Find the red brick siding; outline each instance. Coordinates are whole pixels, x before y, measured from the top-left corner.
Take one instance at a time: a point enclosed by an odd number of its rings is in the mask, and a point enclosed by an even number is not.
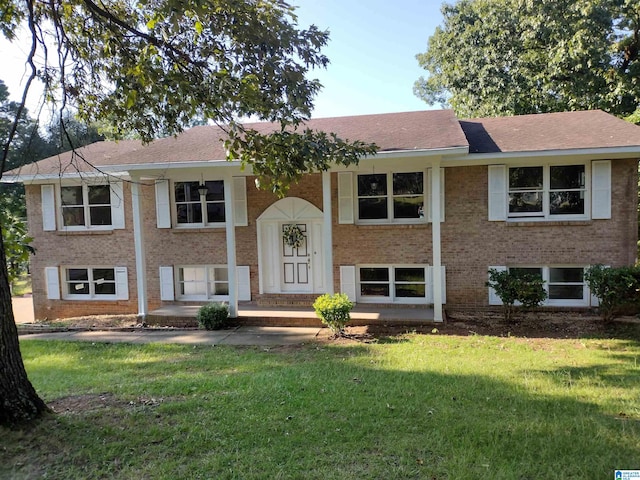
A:
[[[636,254],[637,228],[636,213],[637,161],[631,160],[613,160],[612,171],[612,220],[518,225],[488,221],[487,166],[446,168],[446,219],[442,226],[442,261],[447,273],[447,301],[449,306],[479,306],[487,304],[486,278],[487,266],[513,264],[578,264],[601,263],[620,265],[633,263]],[[82,314],[137,313],[136,277],[130,188],[125,184],[126,229],[97,234],[46,232],[42,230],[40,186],[27,186],[27,200],[30,228],[38,254],[32,258],[35,318],[65,317]],[[431,225],[338,225],[337,174],[331,174],[334,271],[334,290],[340,290],[339,266],[361,264],[432,264]],[[148,298],[150,311],[160,306],[159,266],[166,265],[226,264],[226,235],[223,227],[191,230],[156,228],[155,187],[149,185],[141,187]],[[99,264],[128,267],[129,300],[112,302],[47,301],[44,270],[46,266]],[[252,296],[259,294],[256,219],[271,205],[279,199],[273,194],[255,189],[253,176],[246,179],[249,226],[236,227],[236,248],[237,264],[250,266]],[[303,198],[322,210],[322,176],[317,174],[306,176],[290,190],[288,195]]]
[[[487,305],[488,293],[485,284],[488,267],[513,264],[549,265],[558,264],[575,264],[580,265],[602,263],[614,266],[632,264],[636,256],[637,219],[636,214],[637,160],[613,160],[612,165],[612,219],[583,222],[548,222],[537,224],[521,222],[516,225],[503,222],[488,222],[488,196],[487,192],[488,172],[486,166],[446,168],[446,220],[441,227],[442,249],[442,263],[446,266],[447,282],[447,301],[449,305],[466,306]]]
[[[40,185],[26,185],[27,209],[30,235],[34,238],[33,245],[37,253],[31,257],[31,266],[33,289],[34,313],[36,319],[53,318],[61,318],[81,315],[137,313],[137,298],[132,216],[131,211],[131,197],[129,185],[124,183],[125,216],[125,229],[94,233],[78,232],[43,231],[42,218],[41,189]],[[93,301],[47,300],[44,267],[57,267],[66,265],[89,266],[127,266],[129,301]]]

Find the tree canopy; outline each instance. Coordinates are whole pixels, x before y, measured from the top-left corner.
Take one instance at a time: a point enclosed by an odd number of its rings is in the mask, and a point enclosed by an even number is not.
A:
[[[327,138],[324,134],[307,130],[300,124],[311,116],[314,96],[321,87],[318,81],[307,78],[312,69],[326,67],[328,59],[320,50],[328,42],[328,34],[313,25],[306,29],[298,28],[294,8],[281,0],[212,0],[205,2],[193,0],[144,0],[133,2],[122,0],[71,0],[63,2],[0,0],[0,8],[5,18],[0,28],[8,38],[13,38],[21,25],[26,25],[34,41],[28,61],[35,76],[43,82],[48,97],[77,110],[79,119],[88,123],[96,121],[108,124],[116,135],[132,132],[147,142],[158,137],[177,134],[197,120],[216,122],[229,133],[228,149],[232,158],[239,158],[247,165],[258,164],[261,184],[282,196],[290,184],[307,171],[326,170],[331,162],[349,163],[375,151],[375,147],[342,139]],[[240,122],[242,118],[275,122],[280,128],[272,133],[247,132]],[[308,161],[291,163],[280,155],[292,146],[297,152],[304,151]],[[37,65],[35,51],[44,54],[44,64]],[[319,148],[305,149],[313,142]],[[281,141],[286,130],[286,142]]]
[[[121,0],[73,0],[42,2],[31,0],[0,0],[0,31],[8,40],[27,33],[32,43],[25,60],[29,71],[24,92],[4,143],[0,164],[0,177],[6,169],[30,85],[36,78],[43,83],[46,101],[56,103],[65,137],[65,111],[72,108],[83,123],[100,122],[116,134],[131,132],[148,142],[157,137],[177,134],[196,121],[213,121],[229,132],[227,147],[230,158],[240,158],[244,165],[254,166],[262,186],[281,196],[303,173],[328,169],[332,163],[349,164],[377,150],[375,146],[308,129],[303,124],[311,115],[315,95],[321,87],[318,81],[307,77],[313,69],[326,67],[328,60],[320,51],[328,40],[328,34],[314,26],[299,29],[293,7],[282,0]],[[17,333],[13,318],[4,250],[0,237],[0,425],[33,419],[48,409],[28,380],[20,355]],[[243,117],[274,122],[275,131],[264,133],[246,129],[240,121]]]
[[[416,82],[414,92],[429,104],[450,105],[461,117],[512,115],[598,108],[622,117],[632,115],[640,106],[640,3],[636,0],[461,0],[456,3],[442,5],[443,23],[429,39],[426,52],[417,55],[418,63],[428,74]]]

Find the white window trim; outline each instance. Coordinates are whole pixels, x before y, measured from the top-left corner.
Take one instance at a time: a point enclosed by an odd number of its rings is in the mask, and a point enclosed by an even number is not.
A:
[[[353,179],[353,203],[355,223],[361,225],[411,224],[425,224],[429,222],[428,217],[428,209],[431,203],[429,198],[430,186],[428,183],[429,174],[426,170],[407,169],[409,170],[385,170],[366,172],[354,172]],[[423,217],[412,219],[397,219],[393,218],[393,174],[402,174],[405,173],[423,173],[423,208],[424,212]],[[358,177],[366,175],[377,175],[382,174],[386,175],[387,187],[387,194],[383,196],[387,198],[387,219],[360,219],[359,202],[360,197],[358,194]],[[406,195],[398,195],[399,198]]]
[[[117,186],[121,182],[115,182],[111,183],[102,181],[104,182],[74,183],[67,183],[57,184],[55,193],[57,205],[56,212],[56,218],[60,231],[110,231],[119,228],[124,228],[124,222],[122,218],[123,225],[119,226],[115,224],[119,214],[114,211],[115,207],[123,211],[123,198],[114,198],[115,194],[123,195],[122,187]],[[96,186],[110,186],[110,191],[111,225],[91,225],[87,223],[90,218],[90,206],[88,202],[88,188]],[[64,221],[62,199],[62,187],[82,187],[83,202],[85,225],[74,225],[68,226],[64,225]]]
[[[176,183],[180,183],[201,182],[201,180],[191,178],[191,179],[170,180],[170,187],[171,209],[172,222],[175,229],[198,229],[205,228],[210,229],[225,228],[227,223],[226,220],[222,222],[210,222],[188,223],[178,223],[177,214],[177,205],[175,191],[175,187]],[[211,181],[209,182],[219,181],[223,181],[223,193],[225,180],[221,178],[204,178],[204,182]],[[206,214],[206,203],[201,195],[200,200],[203,210],[203,220]],[[220,203],[225,203],[229,200],[225,197],[223,202]]]
[[[209,277],[210,269],[219,268],[224,268],[228,270],[228,266],[225,264],[208,264],[206,265],[176,265],[173,270],[174,270],[175,300],[182,301],[206,301],[210,300],[215,301],[229,301],[229,295],[218,295],[208,296],[208,287],[210,282]],[[180,292],[180,270],[184,268],[200,268],[205,270],[205,282],[207,294],[203,295],[182,295]],[[215,283],[227,283],[229,290],[231,287],[228,280],[225,282],[214,282]]]
[[[60,267],[62,290],[62,300],[91,301],[108,301],[125,300],[123,292],[119,291],[118,270],[124,267],[107,266],[65,265]],[[90,291],[88,295],[81,295],[70,293],[68,288],[67,271],[71,269],[84,269],[88,270],[89,281],[88,279]],[[110,269],[114,270],[114,274],[115,294],[97,294],[93,293],[93,287],[94,283],[93,276],[93,271],[97,269]],[[124,294],[128,297],[128,293]]]
[[[591,197],[592,193],[591,182],[591,162],[579,161],[564,161],[562,162],[528,162],[516,165],[512,164],[507,164],[505,169],[506,195],[505,200],[506,218],[508,222],[537,222],[560,221],[582,221],[591,219]],[[550,215],[550,167],[563,166],[570,166],[573,165],[583,165],[585,169],[585,184],[584,214],[556,215]],[[520,167],[543,167],[543,210],[541,215],[532,213],[516,214],[509,213],[509,169]]]
[[[356,281],[355,288],[356,300],[360,303],[382,303],[405,304],[429,304],[429,293],[432,288],[429,265],[425,264],[359,264],[355,266]],[[425,297],[395,297],[395,284],[396,286],[394,271],[397,268],[420,268],[424,269],[425,279]],[[361,292],[360,268],[387,268],[389,271],[389,296],[362,296]],[[388,282],[380,282],[385,284]]]
[[[540,306],[573,307],[586,307],[590,306],[590,300],[591,294],[587,282],[583,280],[583,296],[582,300],[570,299],[552,299],[548,298]],[[544,266],[538,265],[512,265],[507,268],[533,268],[542,269],[542,278],[544,282],[544,288],[548,295],[549,289],[550,269],[555,268],[581,268],[585,271],[589,266],[581,265],[557,264],[546,265]]]

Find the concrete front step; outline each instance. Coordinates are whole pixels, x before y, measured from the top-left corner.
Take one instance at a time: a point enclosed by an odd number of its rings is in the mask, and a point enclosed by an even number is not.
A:
[[[316,299],[320,295],[316,294],[263,294],[257,296],[255,304],[259,307],[304,307],[311,308]]]
[[[323,325],[310,306],[272,306],[266,307],[257,305],[257,303],[245,303],[239,305],[239,315],[235,322],[239,325],[317,327]],[[351,313],[351,321],[349,325],[357,326],[366,325],[414,325],[431,324],[433,320],[433,310],[427,307],[417,308],[398,308],[389,306],[382,308],[378,306],[364,305],[357,305]],[[196,317],[197,307],[176,305],[162,308],[149,313],[145,320],[147,324],[180,327],[197,327]]]

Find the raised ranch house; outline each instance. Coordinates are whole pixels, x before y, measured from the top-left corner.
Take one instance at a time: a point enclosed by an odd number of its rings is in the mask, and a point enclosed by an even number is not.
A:
[[[225,161],[221,130],[212,126],[195,127],[174,138],[161,139],[143,147],[139,141],[101,142],[9,172],[4,180],[25,183],[29,223],[37,253],[32,259],[35,318],[98,314],[137,313],[143,317],[162,306],[202,304],[210,300],[227,300],[233,316],[248,303],[283,305],[301,300],[309,306],[318,294],[342,291],[359,304],[410,305],[430,310],[435,322],[443,319],[443,307],[461,309],[500,304],[499,299],[485,286],[488,268],[522,268],[540,273],[546,281],[549,307],[588,307],[594,304],[583,276],[584,267],[597,263],[619,266],[635,263],[637,235],[637,172],[640,153],[640,128],[600,111],[591,111],[459,120],[448,110],[312,119],[309,127],[337,133],[341,138],[375,142],[381,151],[350,168],[336,167],[327,172],[307,175],[282,200],[255,187],[255,178],[237,163]],[[255,129],[270,128],[268,124],[256,124]]]

